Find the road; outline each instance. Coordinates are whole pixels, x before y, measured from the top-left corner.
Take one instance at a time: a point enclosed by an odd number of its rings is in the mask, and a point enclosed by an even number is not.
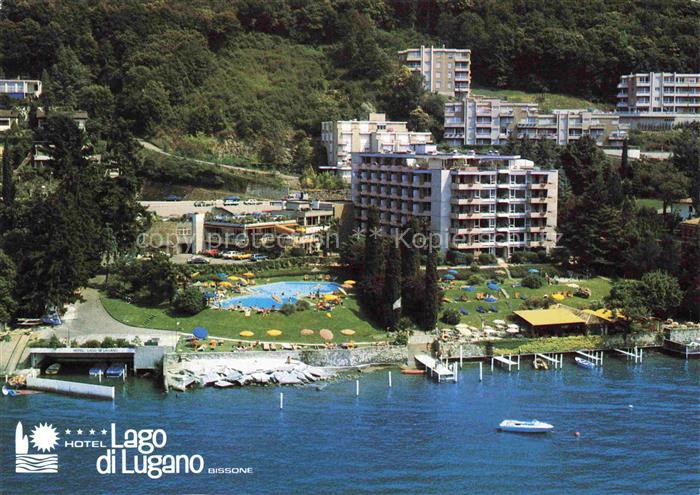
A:
[[[229,165],[221,163],[189,158],[185,158],[165,151],[153,144],[149,142],[139,139],[138,141],[142,147],[150,151],[151,151],[178,159],[186,159],[190,161],[202,164],[215,166],[228,169],[255,175],[266,176],[276,176],[285,181],[289,187],[298,187],[298,176],[283,174],[282,173],[263,170],[259,170],[243,167]]]
[[[81,342],[91,339],[102,340],[106,335],[115,338],[125,338],[131,340],[138,336],[142,343],[151,338],[160,338],[160,345],[170,345],[175,346],[178,340],[177,333],[172,331],[134,327],[123,324],[112,318],[104,308],[100,300],[98,291],[91,288],[84,288],[82,292],[83,301],[77,303],[69,307],[63,319],[64,323],[60,326],[39,329],[40,337],[48,338],[53,332],[60,338],[67,338]]]
[[[162,217],[177,217],[188,214],[195,213],[207,213],[211,211],[213,206],[217,206],[221,207],[225,206],[223,200],[217,200],[215,201],[140,201],[140,204],[152,212]],[[260,200],[261,204],[257,205],[244,204],[242,200],[238,205],[226,206],[226,209],[235,213],[245,213],[268,212],[282,209],[280,202],[276,202],[277,206],[273,206],[273,202],[265,200]],[[194,203],[201,203],[210,204],[210,206],[195,206]]]

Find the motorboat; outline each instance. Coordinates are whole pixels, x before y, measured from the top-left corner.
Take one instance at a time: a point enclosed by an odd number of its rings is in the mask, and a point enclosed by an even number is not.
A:
[[[533,368],[536,370],[548,370],[548,365],[546,361],[541,358],[535,358],[533,361]]]
[[[96,363],[90,368],[89,372],[89,376],[100,376],[100,375],[104,376],[106,372],[107,367],[107,363]]]
[[[52,364],[46,368],[45,373],[47,375],[56,375],[60,371],[61,365],[60,363],[54,363]]]
[[[513,420],[504,420],[499,425],[499,430],[506,432],[527,433],[546,433],[554,429],[553,425],[536,420],[527,421]]]
[[[107,377],[113,377],[117,378],[122,377],[125,372],[126,366],[124,363],[114,363],[108,367],[105,373]]]
[[[578,366],[588,369],[594,369],[596,365],[592,362],[583,358],[577,357],[575,357],[575,361]]]

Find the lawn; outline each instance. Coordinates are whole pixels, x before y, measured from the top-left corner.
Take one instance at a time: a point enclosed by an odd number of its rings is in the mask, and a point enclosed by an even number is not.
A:
[[[329,313],[314,310],[298,311],[288,316],[278,312],[273,312],[265,316],[256,314],[246,317],[241,312],[212,309],[206,309],[197,315],[187,317],[172,315],[166,305],[159,307],[145,307],[129,303],[120,299],[114,299],[103,295],[102,304],[112,317],[121,322],[132,326],[189,332],[196,326],[202,326],[208,329],[210,336],[234,338],[253,341],[260,340],[282,342],[315,343],[324,343],[318,335],[318,331],[325,328],[334,332],[334,342],[340,343],[352,340],[356,342],[374,342],[391,338],[376,327],[361,314],[356,298],[351,295],[344,298],[342,306],[337,306]],[[302,276],[284,276],[282,277],[262,277],[257,280],[259,284],[283,281],[302,280]],[[266,332],[271,329],[278,329],[283,332],[281,336],[275,337],[268,336]],[[311,329],[315,331],[313,336],[300,336],[300,329]],[[343,329],[353,329],[357,333],[349,337],[338,332]],[[245,339],[238,334],[245,330],[253,332],[255,336]]]
[[[559,94],[544,93],[544,100],[540,101],[542,93],[528,93],[523,91],[513,90],[482,88],[473,88],[472,90],[475,95],[500,98],[504,98],[511,102],[524,103],[538,103],[540,111],[547,112],[553,109],[569,109],[596,108],[602,110],[612,110],[611,106],[606,104],[596,103],[577,97]]]
[[[637,198],[636,201],[639,206],[650,207],[660,211],[663,207],[663,203],[660,199],[650,198]]]
[[[474,292],[463,291],[461,287],[469,284],[463,281],[457,280],[451,282],[444,294],[448,301],[443,303],[441,312],[449,308],[459,310],[463,308],[469,311],[469,315],[461,315],[461,322],[470,325],[480,328],[482,320],[487,324],[491,324],[495,319],[508,320],[509,316],[522,305],[524,301],[514,297],[516,292],[529,298],[537,298],[560,291],[574,291],[565,284],[555,284],[536,289],[532,289],[524,287],[512,287],[512,284],[520,283],[519,279],[505,280],[501,287],[509,294],[509,298],[505,298],[501,292],[497,293],[487,288],[485,283],[474,286],[478,289]],[[589,288],[591,292],[591,297],[587,299],[576,297],[567,298],[560,303],[570,306],[583,309],[592,305],[602,307],[602,299],[610,293],[610,282],[602,278],[594,278],[588,280],[575,282],[580,286]],[[476,292],[488,293],[497,297],[498,301],[493,303],[476,300]],[[491,305],[495,305],[497,312],[477,313],[476,308],[481,305],[488,310]],[[458,301],[459,296],[466,296],[468,301]],[[449,326],[439,321],[439,326]]]

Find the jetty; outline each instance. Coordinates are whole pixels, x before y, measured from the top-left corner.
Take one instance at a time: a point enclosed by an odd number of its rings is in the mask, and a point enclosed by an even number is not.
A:
[[[517,360],[513,360],[511,355],[507,357],[505,356],[493,356],[491,359],[491,370],[494,371],[494,363],[497,363],[503,366],[507,366],[509,373],[514,365],[519,371],[520,367],[520,355],[517,355]]]
[[[547,354],[539,353],[535,353],[535,358],[539,358],[552,364],[554,369],[561,368],[563,367],[563,354],[555,354],[551,356]]]
[[[627,360],[634,360],[635,363],[642,362],[643,358],[643,349],[635,347],[630,350],[616,348],[613,350],[619,354],[626,356]]]
[[[456,382],[457,378],[456,363],[454,363],[452,369],[449,368],[437,360],[425,354],[419,354],[415,356],[416,362],[426,369],[428,375],[439,382],[450,380]]]
[[[675,355],[683,357],[686,359],[695,359],[700,358],[700,343],[694,341],[689,343],[679,342],[668,339],[664,339],[662,349],[665,351]]]
[[[602,366],[603,362],[603,351],[575,351],[575,353],[583,357],[591,362],[597,366]]]

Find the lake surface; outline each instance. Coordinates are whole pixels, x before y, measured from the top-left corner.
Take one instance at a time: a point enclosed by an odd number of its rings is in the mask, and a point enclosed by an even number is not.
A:
[[[308,297],[314,294],[319,295],[329,294],[338,291],[340,287],[337,283],[329,282],[300,282],[292,281],[288,282],[279,282],[255,286],[250,286],[247,288],[252,294],[230,298],[220,302],[219,307],[226,308],[239,305],[248,308],[271,309],[279,309],[283,303],[294,303],[300,298]]]
[[[327,385],[321,392],[312,387],[286,388],[206,389],[188,393],[164,394],[149,381],[132,379],[119,386],[115,403],[42,394],[11,399],[2,397],[0,492],[9,494],[84,493],[492,493],[560,494],[564,493],[697,494],[700,490],[700,364],[649,352],[641,365],[606,356],[603,370],[588,371],[575,366],[569,357],[560,371],[535,372],[528,366],[517,372],[484,369],[484,382],[478,382],[478,365],[465,365],[458,384],[435,384],[424,377],[393,374],[393,388],[387,388],[387,372],[364,373]],[[126,429],[163,428],[167,434],[167,445],[156,453],[202,455],[207,466],[203,474],[164,475],[156,481],[142,475],[96,473],[95,462],[106,449],[68,448],[61,443],[66,439],[95,438],[109,442],[99,431],[109,430],[113,421],[119,433]],[[22,421],[26,432],[43,421],[59,429],[58,474],[14,474],[14,435],[17,421]],[[503,418],[536,419],[555,424],[555,431],[547,435],[528,436],[496,432],[496,427]],[[252,474],[207,474],[207,468],[224,467],[252,468]],[[355,376],[360,379],[360,397],[355,396]],[[279,392],[284,391],[284,410],[279,409]],[[83,437],[76,437],[77,428],[84,430]]]

